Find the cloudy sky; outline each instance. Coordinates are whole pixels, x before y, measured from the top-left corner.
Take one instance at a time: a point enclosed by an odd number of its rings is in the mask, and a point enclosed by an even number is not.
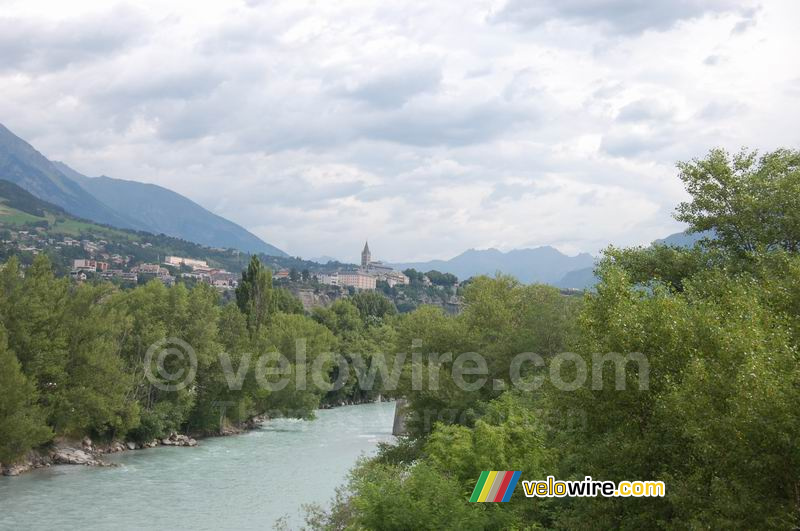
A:
[[[378,258],[396,261],[451,257],[468,248],[510,249],[550,244],[565,252],[597,252],[611,242],[622,245],[646,243],[681,229],[670,214],[684,195],[673,164],[704,155],[711,147],[772,149],[800,145],[800,2],[707,0],[511,0],[430,2],[282,1],[199,2],[195,0],[143,2],[0,0],[0,121],[52,159],[62,160],[83,173],[150,182],[174,189],[296,256],[328,255],[355,261],[366,237]]]

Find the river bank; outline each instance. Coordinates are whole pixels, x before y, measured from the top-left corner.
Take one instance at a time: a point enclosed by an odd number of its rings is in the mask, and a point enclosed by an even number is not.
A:
[[[47,447],[29,451],[23,459],[13,464],[0,464],[0,476],[15,477],[33,470],[59,465],[72,465],[101,467],[116,466],[104,460],[105,456],[122,452],[150,449],[162,446],[191,447],[197,446],[199,441],[207,438],[222,437],[244,434],[259,427],[270,419],[265,415],[259,415],[249,419],[240,425],[226,425],[218,433],[196,433],[191,435],[172,433],[167,437],[146,442],[116,440],[103,444],[97,444],[88,437],[79,440],[57,439]],[[348,406],[375,403],[370,401],[342,401],[337,403],[320,405],[320,410],[324,410]],[[379,396],[376,402],[392,401]]]
[[[14,477],[36,469],[45,468],[57,465],[72,465],[104,467],[115,465],[104,460],[103,456],[120,452],[154,448],[161,446],[178,446],[193,447],[198,445],[197,439],[181,434],[173,433],[168,437],[145,443],[138,443],[130,441],[116,441],[103,445],[95,445],[91,439],[87,437],[80,441],[72,441],[64,439],[55,441],[46,448],[31,451],[21,460],[14,464],[0,465],[0,472],[4,476]]]
[[[0,529],[31,530],[55,529],[108,530],[139,530],[144,522],[168,522],[171,529],[213,530],[218,529],[273,529],[277,519],[285,517],[290,530],[304,526],[304,504],[327,505],[360,456],[374,456],[380,443],[394,441],[391,432],[395,404],[383,402],[318,410],[314,421],[282,418],[271,419],[258,428],[234,437],[212,437],[200,440],[198,446],[191,448],[161,446],[147,451],[121,451],[103,457],[116,467],[51,466],[12,478],[0,477]]]

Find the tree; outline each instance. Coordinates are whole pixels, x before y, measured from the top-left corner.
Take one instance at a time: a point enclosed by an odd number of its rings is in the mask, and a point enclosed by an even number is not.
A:
[[[380,293],[372,291],[362,291],[350,297],[350,301],[358,310],[362,319],[366,320],[370,317],[381,319],[387,316],[396,314],[397,310],[392,301]]]
[[[257,256],[252,256],[247,270],[242,272],[242,276],[236,291],[236,298],[239,309],[247,316],[248,326],[251,332],[256,332],[262,325],[266,324],[273,309],[272,284],[272,275],[269,269],[264,268]]]
[[[14,353],[8,348],[5,329],[0,326],[0,388],[2,392],[0,396],[0,463],[12,463],[30,449],[48,441],[54,435],[44,422],[44,416],[37,404],[37,396],[35,386],[26,378]]]
[[[424,275],[423,273],[412,268],[410,268],[403,271],[403,272],[410,280],[411,284],[421,283],[424,279]]]
[[[450,273],[443,273],[439,271],[435,270],[431,270],[424,274],[426,275],[431,282],[431,283],[435,285],[449,287],[454,285],[458,282],[458,278],[454,275]]]
[[[681,203],[677,209],[676,219],[689,223],[692,232],[714,231],[715,238],[709,243],[735,253],[752,253],[760,247],[768,249],[780,248],[792,252],[800,252],[800,151],[781,149],[758,157],[756,152],[741,151],[732,155],[721,149],[713,149],[706,158],[678,164],[681,179],[692,197],[691,201]]]
[[[604,251],[604,259],[600,265],[601,269],[608,263],[612,263],[626,271],[631,281],[635,284],[646,285],[654,281],[667,283],[673,290],[683,291],[683,282],[695,274],[719,262],[718,256],[699,245],[689,249],[660,245],[654,245],[646,248],[642,247],[619,249],[610,247]]]
[[[273,290],[274,307],[276,311],[287,313],[304,314],[305,312],[302,302],[296,297],[286,288],[277,288]]]
[[[125,325],[125,315],[107,303],[114,290],[109,284],[91,285],[83,284],[73,287],[65,308],[62,326],[67,333],[66,376],[55,391],[51,404],[50,423],[57,433],[79,437],[87,433],[96,436],[112,437],[117,434],[126,432],[139,421],[138,404],[128,400],[132,387],[132,378],[126,373],[124,361],[120,355],[120,345]]]

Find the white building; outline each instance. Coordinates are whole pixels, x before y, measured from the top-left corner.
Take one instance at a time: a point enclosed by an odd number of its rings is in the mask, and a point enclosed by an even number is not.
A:
[[[164,263],[168,265],[177,266],[185,265],[193,269],[200,268],[207,268],[209,267],[206,261],[176,256],[166,256]]]

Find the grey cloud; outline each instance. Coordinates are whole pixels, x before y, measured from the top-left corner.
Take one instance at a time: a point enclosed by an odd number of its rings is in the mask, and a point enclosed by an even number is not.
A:
[[[118,52],[140,39],[150,25],[149,21],[138,11],[127,7],[117,7],[100,15],[56,23],[44,22],[31,19],[9,18],[0,18],[0,70],[22,70],[37,73],[62,69],[69,65],[99,59],[107,59],[109,53]]]
[[[742,54],[742,47],[762,33],[773,42],[789,42],[783,26],[775,27],[781,6],[766,8],[748,39],[725,38],[734,24],[752,18],[729,2],[714,1],[706,8],[697,2],[563,1],[543,7],[514,0],[486,25],[480,5],[453,2],[426,6],[398,2],[389,9],[273,0],[217,9],[198,4],[198,17],[187,11],[178,14],[152,0],[148,18],[104,14],[54,24],[38,18],[0,22],[0,70],[4,91],[0,104],[3,121],[51,157],[64,160],[88,173],[155,182],[183,193],[294,253],[338,255],[367,230],[400,258],[457,253],[470,246],[562,243],[589,251],[614,239],[646,242],[670,232],[669,212],[683,193],[672,168],[675,161],[700,156],[712,145],[773,147],[794,137],[791,120],[800,92],[800,81],[768,83],[731,83],[730,70],[749,72],[768,50],[763,46]],[[666,29],[679,21],[716,13],[727,14],[698,21],[698,32],[722,39],[704,51],[676,41],[684,31],[638,37],[648,29]],[[613,225],[620,190],[628,192],[642,222]],[[552,20],[579,26],[566,31],[514,32],[504,23],[532,29]],[[610,53],[597,53],[597,35],[626,35],[624,44],[603,38]],[[723,53],[727,68],[704,68],[701,60],[718,61]],[[344,168],[345,176],[319,173],[327,165]],[[785,74],[791,58],[772,55]],[[650,215],[647,204],[663,203],[665,211]],[[676,108],[696,110],[676,119]],[[658,54],[676,54],[662,62]]]
[[[667,120],[671,119],[673,112],[668,106],[656,100],[642,99],[628,104],[621,109],[617,116],[617,120],[623,122],[661,121]]]
[[[486,198],[486,202],[492,202],[507,199],[516,199],[532,193],[535,191],[535,185],[532,183],[499,183],[494,186],[492,193]]]
[[[435,91],[438,87],[441,79],[441,72],[439,67],[432,65],[422,65],[413,68],[399,69],[380,73],[359,83],[355,86],[335,89],[334,94],[343,96],[367,103],[377,107],[390,108],[401,107],[413,97],[423,93]]]
[[[649,134],[630,131],[631,132],[616,132],[604,136],[601,142],[601,150],[615,157],[632,158],[647,154],[651,154],[660,150],[668,146],[672,143],[672,139],[667,135],[653,133]]]
[[[706,105],[697,113],[697,117],[703,120],[713,120],[715,121],[727,119],[742,114],[747,111],[748,107],[742,102],[723,102],[715,101]]]
[[[736,24],[731,31],[732,35],[740,34],[745,32],[757,24],[757,16],[760,6],[756,6],[743,10],[742,15],[743,19]]]
[[[487,141],[498,136],[515,125],[536,120],[536,115],[521,107],[498,101],[492,101],[480,104],[454,107],[443,104],[404,110],[397,113],[389,113],[366,125],[360,131],[361,137],[417,146],[435,146],[439,145],[462,146]]]
[[[507,23],[523,28],[535,28],[553,20],[557,20],[586,25],[596,25],[613,32],[625,34],[638,34],[650,29],[665,30],[682,20],[693,19],[709,13],[720,13],[733,11],[739,8],[741,2],[733,0],[562,0],[550,2],[533,2],[526,0],[509,0],[501,10],[491,19],[496,22]]]

